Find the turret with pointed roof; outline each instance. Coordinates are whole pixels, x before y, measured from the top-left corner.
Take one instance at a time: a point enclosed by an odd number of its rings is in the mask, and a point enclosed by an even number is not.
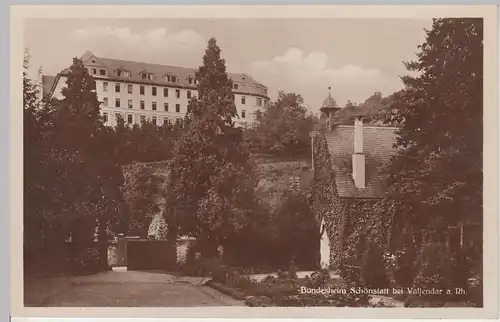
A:
[[[327,87],[329,91],[327,96],[324,100],[322,105],[320,109],[321,113],[321,118],[322,120],[326,120],[327,126],[329,128],[330,128],[332,123],[331,121],[336,112],[340,110],[341,109],[337,104],[337,103],[331,94],[331,87]]]

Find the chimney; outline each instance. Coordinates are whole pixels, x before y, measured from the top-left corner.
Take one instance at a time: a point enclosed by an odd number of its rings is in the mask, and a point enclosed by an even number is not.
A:
[[[352,168],[353,172],[352,174],[356,188],[365,188],[365,156],[363,150],[363,120],[362,116],[356,116],[354,123],[354,153],[352,156]]]

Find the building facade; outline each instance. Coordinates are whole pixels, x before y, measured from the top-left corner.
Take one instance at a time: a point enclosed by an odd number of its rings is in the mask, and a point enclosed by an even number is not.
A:
[[[120,114],[127,124],[137,124],[143,121],[147,120],[159,125],[169,122],[171,123],[183,118],[187,110],[188,103],[190,98],[197,95],[197,81],[195,77],[196,69],[173,66],[153,64],[120,60],[98,57],[89,51],[85,51],[81,58],[90,75],[94,77],[96,84],[96,92],[101,105],[101,112],[107,125],[114,126]],[[268,88],[254,80],[251,76],[244,74],[236,74],[228,73],[233,82],[233,91],[238,116],[234,120],[237,126],[250,125],[255,119],[255,112],[264,109],[269,102]],[[45,76],[43,81],[53,83],[43,84],[44,94],[50,98],[62,98],[61,90],[65,87],[69,70],[65,69],[55,77]]]

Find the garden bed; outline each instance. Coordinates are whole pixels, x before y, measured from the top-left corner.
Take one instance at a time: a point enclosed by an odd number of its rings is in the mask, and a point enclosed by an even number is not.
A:
[[[242,274],[216,261],[186,265],[183,272],[187,275],[209,276],[213,279],[205,284],[238,300],[244,300],[248,306],[320,306],[357,307],[370,305],[368,296],[353,294],[313,294],[304,290],[306,289],[346,289],[342,279],[332,277],[329,271],[312,272],[310,275],[298,277],[296,272],[292,271],[286,272],[279,272],[274,276],[268,276],[258,280]]]

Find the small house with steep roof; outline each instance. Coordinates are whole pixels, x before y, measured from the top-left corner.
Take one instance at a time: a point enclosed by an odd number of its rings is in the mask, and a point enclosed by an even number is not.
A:
[[[320,264],[322,268],[339,270],[351,254],[346,250],[355,244],[358,248],[360,241],[360,236],[372,222],[376,203],[385,197],[388,186],[388,174],[386,170],[397,150],[398,127],[377,126],[363,124],[363,116],[356,116],[350,125],[338,125],[333,122],[335,113],[341,110],[329,92],[321,109],[324,127],[319,131],[311,133],[312,141],[312,153],[314,173],[312,197],[313,209],[320,224]],[[482,240],[481,226],[474,223],[461,222],[457,225],[448,227],[447,246],[456,249],[468,250],[480,247]],[[358,262],[358,258],[353,261]]]
[[[337,125],[332,122],[334,114],[341,109],[337,104],[329,92],[321,108],[324,128],[320,131],[313,133],[313,150],[312,154],[314,167],[313,207],[319,221],[321,235],[320,246],[321,268],[339,269],[345,246],[349,236],[356,225],[363,224],[376,202],[383,198],[387,187],[386,178],[383,170],[389,163],[396,150],[395,145],[397,136],[395,127],[367,126],[363,123],[363,118],[359,116],[354,119],[353,125]]]

